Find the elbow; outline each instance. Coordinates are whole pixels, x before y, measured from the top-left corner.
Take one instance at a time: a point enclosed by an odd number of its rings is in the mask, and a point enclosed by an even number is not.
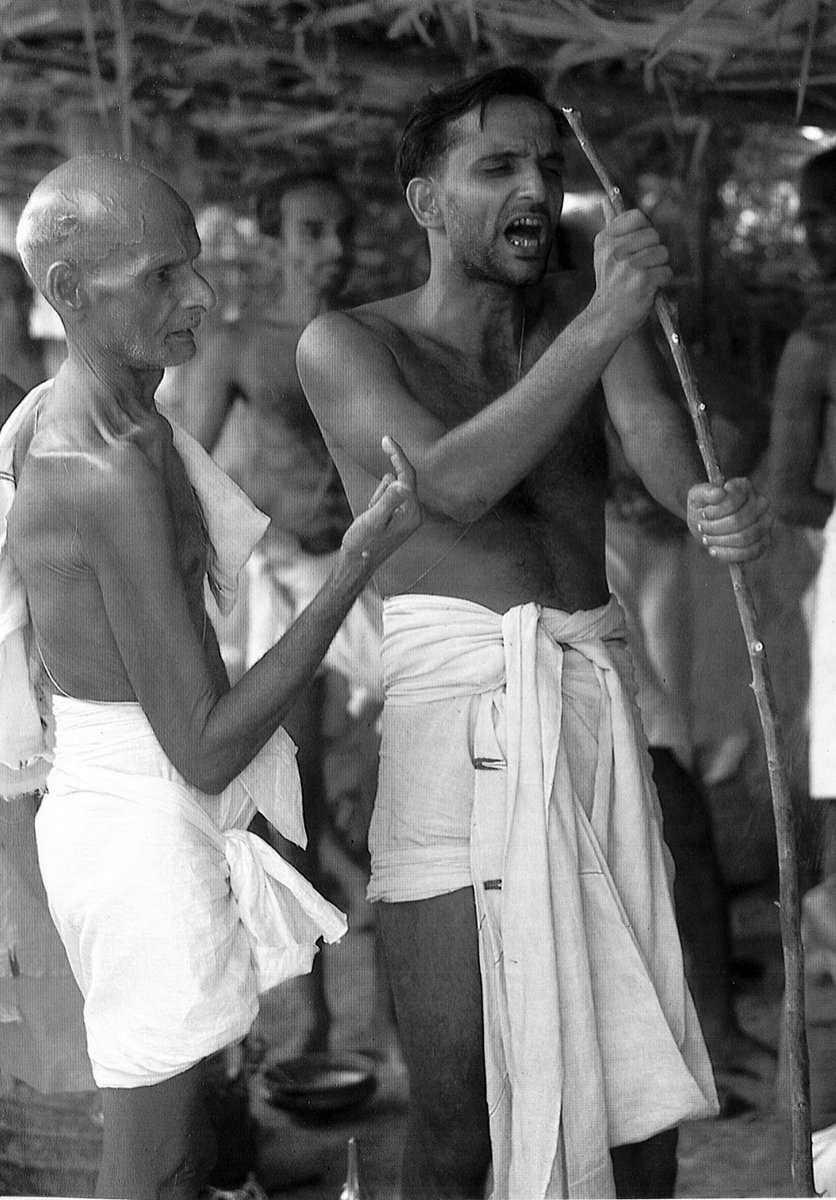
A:
[[[214,796],[222,793],[235,777],[238,771],[230,756],[226,754],[222,760],[215,755],[196,752],[189,754],[179,754],[180,761],[173,762],[176,768],[188,784],[206,795]]]
[[[770,496],[773,512],[776,518],[788,524],[792,524],[796,516],[796,507],[791,498],[780,492],[773,491]]]
[[[470,525],[487,514],[500,497],[481,497],[463,482],[463,486],[451,486],[447,479],[437,486],[432,486],[432,481],[419,476],[418,487],[418,494],[421,505],[426,511],[457,524]]]
[[[772,478],[768,480],[764,490],[769,498],[774,516],[781,521],[790,525],[798,523],[804,508],[797,490],[787,486],[779,479]]]
[[[211,796],[216,796],[222,793],[231,782],[234,777],[224,773],[213,773],[205,771],[194,772],[189,782],[202,793]]]

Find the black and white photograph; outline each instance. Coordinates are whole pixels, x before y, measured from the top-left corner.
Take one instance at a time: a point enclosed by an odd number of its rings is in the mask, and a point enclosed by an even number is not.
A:
[[[836,1196],[836,4],[827,0],[0,0],[0,1197],[124,1200],[570,1200]]]

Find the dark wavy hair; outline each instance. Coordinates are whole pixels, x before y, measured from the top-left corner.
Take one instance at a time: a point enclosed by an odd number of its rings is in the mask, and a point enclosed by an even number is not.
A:
[[[329,168],[307,170],[271,179],[260,185],[255,194],[255,215],[259,231],[263,235],[276,238],[281,234],[282,213],[281,206],[283,198],[288,194],[312,186],[319,186],[337,193],[351,205],[351,199],[347,190],[334,170]]]
[[[420,99],[406,122],[397,151],[395,167],[397,177],[404,191],[411,180],[432,170],[452,143],[449,127],[460,117],[478,105],[482,123],[488,102],[495,97],[503,96],[531,98],[544,105],[553,115],[558,132],[562,135],[568,134],[568,126],[561,112],[547,101],[542,83],[533,73],[522,67],[508,66],[495,69],[436,90],[430,89]]]

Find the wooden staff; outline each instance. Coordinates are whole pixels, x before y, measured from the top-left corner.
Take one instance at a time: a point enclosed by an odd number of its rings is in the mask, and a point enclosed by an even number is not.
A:
[[[742,564],[730,562],[729,566],[736,602],[747,645],[752,672],[752,683],[762,726],[776,827],[779,873],[779,914],[785,976],[784,1030],[788,1056],[791,1132],[791,1170],[797,1196],[815,1196],[812,1163],[808,1052],[805,1025],[804,987],[795,821],[783,760],[781,737],[765,649],[757,627],[757,615]],[[686,398],[709,481],[722,487],[725,481],[716,454],[705,403],[701,400],[692,368],[681,337],[672,303],[660,292],[656,292],[655,311],[669,345]],[[600,181],[616,214],[625,211],[624,199],[589,140],[578,111],[570,106],[561,109]]]

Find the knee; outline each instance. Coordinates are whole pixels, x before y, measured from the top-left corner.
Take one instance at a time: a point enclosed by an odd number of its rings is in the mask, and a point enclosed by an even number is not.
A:
[[[714,849],[714,834],[706,798],[695,778],[682,767],[671,752],[663,748],[650,748],[654,767],[653,775],[663,819],[665,839],[676,861],[677,854],[701,855],[712,854]]]

